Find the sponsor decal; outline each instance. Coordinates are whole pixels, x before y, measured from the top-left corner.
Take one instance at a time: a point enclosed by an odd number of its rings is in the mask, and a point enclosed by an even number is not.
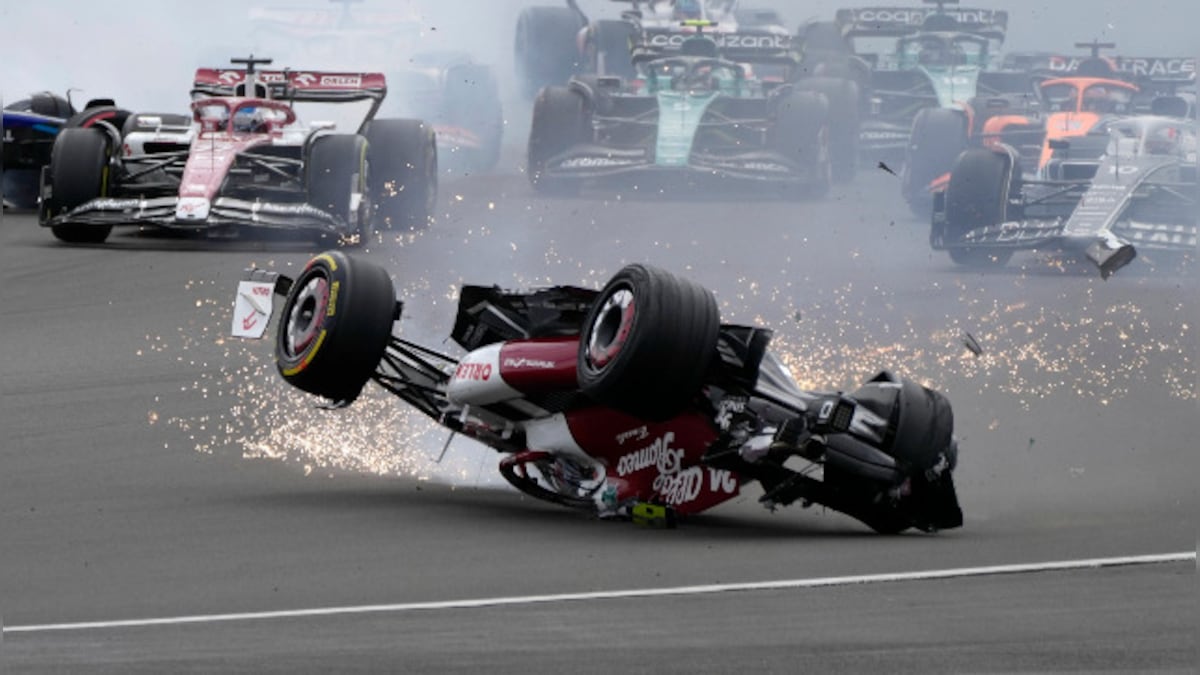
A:
[[[927,17],[934,14],[939,10],[932,8],[868,8],[857,10],[850,10],[852,21],[858,23],[903,24],[917,26],[921,25]],[[944,8],[945,13],[961,23],[982,24],[996,24],[996,14],[995,10],[973,9],[958,10],[960,9]]]
[[[652,466],[656,468],[660,474],[674,474],[678,472],[685,452],[681,449],[670,447],[675,439],[675,432],[667,432],[662,436],[657,438],[650,444],[623,456],[618,460],[617,471],[619,476],[625,476],[629,474]]]
[[[320,79],[320,86],[339,87],[361,87],[361,76],[355,75],[323,75]]]
[[[747,401],[746,397],[726,397],[719,402],[717,408],[717,414],[715,418],[715,422],[721,430],[728,430],[735,414],[740,414],[745,412]]]
[[[492,367],[490,363],[478,363],[468,362],[459,364],[455,373],[455,379],[463,380],[486,381],[490,379],[492,372]]]
[[[728,494],[735,492],[738,486],[738,481],[731,471],[727,470],[719,470],[709,469],[709,488],[710,492],[722,492]]]
[[[730,49],[787,49],[790,45],[790,36],[784,35],[769,35],[726,33],[706,33],[705,36],[714,40],[719,48]],[[660,33],[652,36],[647,41],[649,46],[657,48],[678,48],[694,34],[669,33],[671,34]]]
[[[594,156],[589,157],[577,157],[568,159],[561,162],[559,166],[566,169],[575,168],[601,168],[627,166],[638,163],[633,160]]]
[[[654,479],[653,488],[665,503],[673,506],[692,501],[698,497],[703,487],[703,472],[701,467],[693,466],[686,470],[672,474],[661,474]]]
[[[295,76],[294,83],[300,86],[310,86],[317,81],[316,76],[310,73],[302,73]]]
[[[615,438],[617,443],[622,445],[627,441],[632,439],[637,440],[641,440],[648,437],[648,429],[645,425],[640,427],[623,432],[617,434]]]
[[[219,76],[218,80],[225,83],[233,84],[241,81],[243,74],[239,71],[222,71]]]
[[[340,286],[340,281],[335,281],[331,284],[327,308],[326,317],[333,317],[336,313],[336,309]]]
[[[504,368],[522,368],[545,369],[553,369],[558,365],[553,361],[538,359],[533,359],[522,357],[516,358],[508,357],[503,360]]]

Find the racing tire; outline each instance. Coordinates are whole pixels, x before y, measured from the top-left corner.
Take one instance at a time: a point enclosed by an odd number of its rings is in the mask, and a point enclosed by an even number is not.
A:
[[[968,232],[974,229],[998,224],[1006,220],[1007,203],[1014,179],[1014,168],[1007,157],[987,149],[977,148],[964,151],[955,162],[945,196],[945,240],[952,243],[960,239]],[[966,267],[986,268],[1004,266],[1012,256],[1012,250],[996,249],[975,249],[950,245],[947,250],[953,262]]]
[[[577,144],[590,140],[591,126],[590,112],[582,95],[566,87],[552,86],[543,88],[535,101],[527,150],[527,175],[534,189],[545,194],[570,194],[578,190],[579,181],[543,175],[547,164],[552,159]]]
[[[356,234],[358,243],[366,244],[372,234],[370,201],[367,197],[369,170],[367,162],[368,143],[363,137],[352,134],[330,134],[316,137],[308,148],[305,177],[309,204],[338,218],[348,227],[342,234],[349,241],[353,241]]]
[[[51,196],[43,203],[41,216],[43,221],[62,214],[91,200],[108,194],[110,143],[108,135],[96,128],[62,128],[54,142],[48,172],[52,187]],[[50,226],[52,233],[59,240],[70,243],[99,243],[105,241],[112,229],[112,225],[100,225],[65,223]]]
[[[828,101],[830,122],[829,126],[830,146],[833,181],[840,183],[852,181],[857,172],[859,153],[861,93],[858,84],[850,79],[827,77],[815,77],[802,80],[796,83],[796,89],[821,93]]]
[[[956,110],[941,108],[926,108],[919,111],[913,122],[901,177],[901,187],[903,195],[913,214],[927,222],[932,213],[933,199],[928,187],[932,181],[950,171],[956,159],[967,146],[967,123],[965,115]]]
[[[584,26],[580,16],[568,7],[529,7],[521,11],[518,20],[515,35],[514,53],[517,78],[525,99],[533,99],[544,86],[566,83],[571,76],[579,71],[581,57],[576,39],[579,32]]]
[[[637,76],[632,61],[632,47],[637,36],[636,27],[627,20],[596,20],[590,27],[587,44],[589,71],[598,75],[615,76],[627,80]]]
[[[820,93],[808,91],[793,91],[783,95],[777,103],[775,123],[769,132],[768,137],[772,147],[789,159],[809,169],[812,179],[805,191],[789,191],[792,197],[810,196],[819,197],[827,194],[833,182],[832,158],[830,150],[830,114],[828,100]]]
[[[368,144],[367,163],[370,168],[368,180],[368,192],[373,210],[372,223],[377,230],[425,229],[432,221],[437,204],[438,180],[438,158],[435,134],[432,127],[419,120],[389,119],[372,121],[365,132]]]
[[[326,251],[311,259],[298,279],[293,283],[284,303],[277,332],[275,351],[277,369],[285,381],[302,390],[335,402],[353,401],[375,372],[388,344],[396,310],[395,290],[387,271],[383,267],[354,259],[339,251]]]
[[[583,324],[577,358],[577,378],[582,392],[599,403],[648,420],[665,420],[681,412],[699,392],[708,368],[715,355],[720,323],[719,312],[713,295],[700,285],[655,267],[632,263],[615,274],[595,300]]]

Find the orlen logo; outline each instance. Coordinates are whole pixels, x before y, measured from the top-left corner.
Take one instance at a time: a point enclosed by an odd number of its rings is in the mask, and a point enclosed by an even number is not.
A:
[[[235,83],[241,81],[242,77],[242,73],[237,71],[223,71],[220,75],[218,79],[223,82],[230,83]]]
[[[455,379],[460,380],[486,381],[489,380],[492,373],[492,367],[490,363],[468,363],[459,363],[455,373]]]
[[[269,296],[273,290],[265,286],[254,286],[252,289],[252,294],[260,296]]]
[[[295,76],[294,79],[295,84],[302,86],[310,86],[317,81],[316,76],[310,73],[302,73]]]
[[[357,87],[361,86],[361,77],[356,75],[351,76],[347,75],[323,75],[320,79],[320,85],[325,86]]]

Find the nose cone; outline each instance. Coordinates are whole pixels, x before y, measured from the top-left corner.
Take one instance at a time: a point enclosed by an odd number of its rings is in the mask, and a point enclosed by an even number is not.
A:
[[[183,197],[179,199],[176,208],[176,220],[184,222],[202,222],[208,219],[211,203],[207,198],[199,197]]]

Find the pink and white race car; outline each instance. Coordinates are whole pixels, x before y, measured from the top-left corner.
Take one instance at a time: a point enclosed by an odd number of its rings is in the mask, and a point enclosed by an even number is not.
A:
[[[148,225],[203,232],[219,239],[236,236],[242,228],[276,228],[300,230],[325,239],[352,243],[366,238],[374,228],[425,227],[436,201],[438,171],[435,134],[429,125],[414,119],[374,119],[388,91],[384,75],[377,73],[255,70],[270,59],[232,59],[245,69],[197,69],[192,93],[191,116],[164,114],[128,114],[120,127],[103,118],[86,127],[64,129],[55,140],[49,165],[42,171],[39,218],[61,241],[98,243],[106,239],[114,225]],[[351,133],[337,133],[333,121],[303,125],[297,117],[295,103],[356,103],[369,103],[364,118]]]

